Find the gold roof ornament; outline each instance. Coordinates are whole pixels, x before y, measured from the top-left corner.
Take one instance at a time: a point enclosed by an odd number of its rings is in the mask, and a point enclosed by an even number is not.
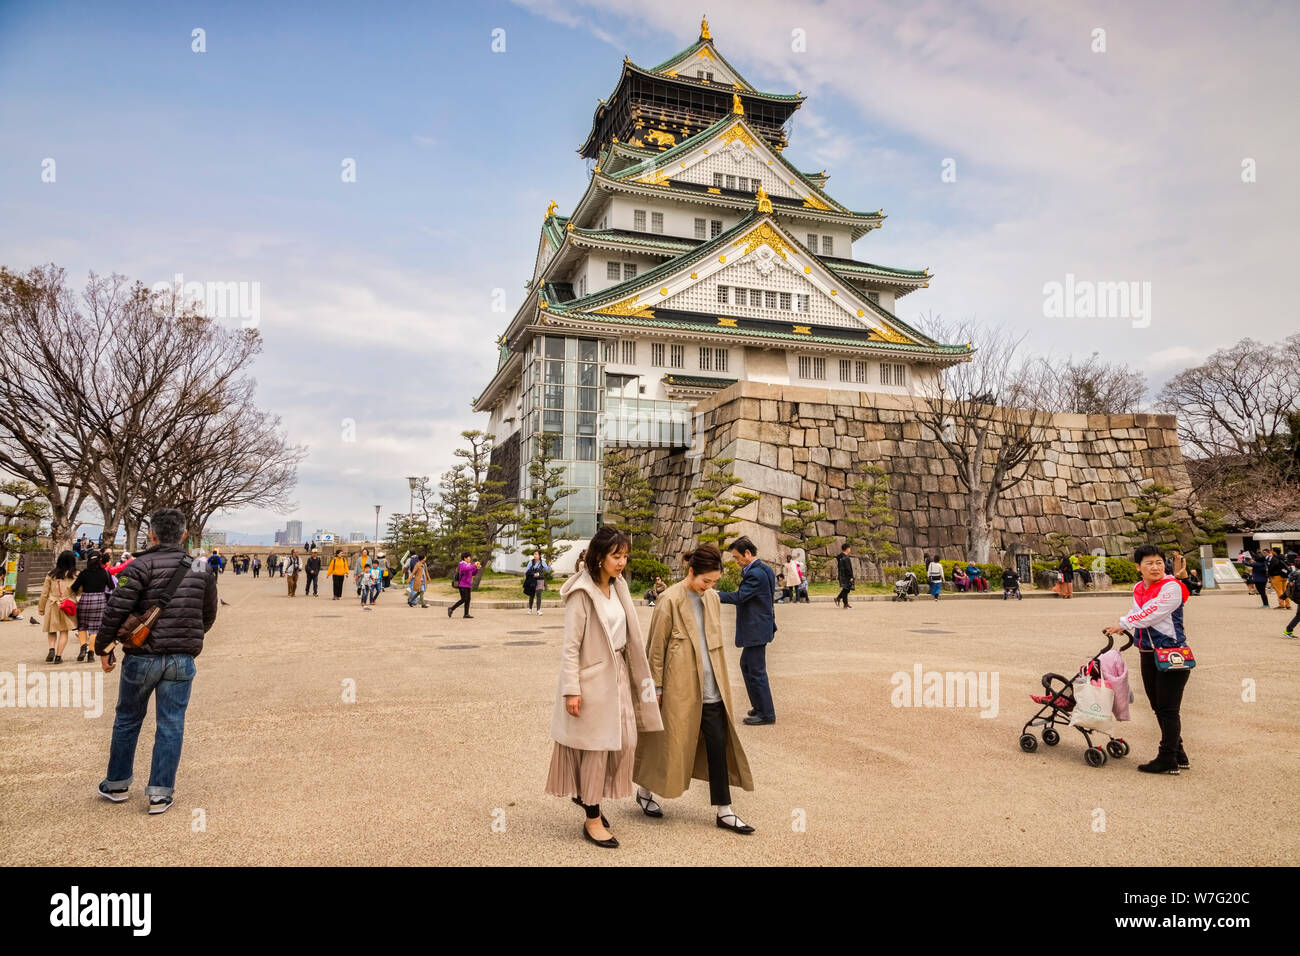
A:
[[[544,218],[548,218],[556,214],[557,202],[553,200],[548,204]]]
[[[575,228],[571,220],[566,226],[566,231],[572,232]]]
[[[701,18],[700,40],[712,40],[706,16]]]
[[[771,214],[774,210],[770,199],[764,188],[760,185],[756,193],[757,203],[757,209],[759,213],[766,213]]]
[[[733,92],[733,114],[738,115],[744,115],[744,108],[738,93]]]

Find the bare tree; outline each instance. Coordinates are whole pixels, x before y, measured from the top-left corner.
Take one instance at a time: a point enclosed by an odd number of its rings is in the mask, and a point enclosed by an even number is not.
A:
[[[86,478],[94,464],[93,455],[85,453],[79,415],[87,403],[78,370],[67,354],[70,342],[86,337],[100,343],[104,334],[80,328],[75,301],[65,284],[64,271],[49,264],[20,275],[0,267],[0,340],[6,344],[6,368],[0,378],[0,470],[35,486],[48,504],[51,535],[56,551],[70,547],[79,513],[87,497]]]
[[[1123,414],[1137,411],[1146,394],[1147,388],[1144,375],[1122,363],[1111,363],[1101,359],[1098,352],[1094,352],[1085,359],[1077,360],[1068,355],[1062,360],[1045,357],[1038,359],[1037,377],[1043,386],[1042,400],[1048,410],[1080,414]]]
[[[1000,496],[1023,480],[1049,440],[1050,413],[1044,409],[1040,365],[1018,351],[1024,337],[966,322],[950,323],[931,318],[925,330],[938,341],[973,342],[977,348],[970,360],[950,367],[922,384],[921,421],[957,468],[957,479],[967,498],[967,556],[979,563],[989,562],[994,517]]]

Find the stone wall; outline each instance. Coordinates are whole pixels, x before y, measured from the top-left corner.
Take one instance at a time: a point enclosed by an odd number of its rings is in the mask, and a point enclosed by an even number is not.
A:
[[[966,497],[957,479],[956,467],[936,441],[927,440],[918,418],[919,399],[901,396],[742,382],[699,404],[697,422],[703,433],[694,453],[652,448],[638,453],[654,489],[659,516],[656,531],[670,560],[694,544],[692,487],[698,487],[707,459],[730,456],[741,487],[761,497],[738,513],[737,534],[748,534],[766,557],[776,553],[783,505],[803,497],[829,514],[817,533],[842,538],[847,528],[843,521],[856,463],[879,464],[890,476],[892,506],[898,518],[899,563],[916,561],[937,550],[944,559],[966,558]],[[1110,554],[1127,552],[1134,494],[1153,479],[1186,494],[1189,484],[1176,434],[1174,416],[1148,414],[1104,416],[1057,414],[1050,418],[1051,440],[1024,480],[1002,496],[993,525],[994,561],[1015,544],[1046,551],[1046,534],[1056,531],[1073,533],[1084,550],[1100,547]]]

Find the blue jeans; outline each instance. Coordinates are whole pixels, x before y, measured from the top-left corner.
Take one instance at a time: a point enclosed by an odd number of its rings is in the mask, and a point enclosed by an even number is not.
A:
[[[183,742],[185,715],[196,670],[194,656],[184,654],[154,655],[130,654],[123,657],[107,775],[101,786],[109,790],[129,788],[133,778],[134,758],[140,729],[147,712],[150,694],[157,693],[156,731],[147,793],[151,797],[172,795]]]
[[[768,720],[775,720],[775,715],[771,692],[769,687],[765,661],[766,645],[743,647],[740,657],[740,666],[752,708],[756,711],[758,716]]]

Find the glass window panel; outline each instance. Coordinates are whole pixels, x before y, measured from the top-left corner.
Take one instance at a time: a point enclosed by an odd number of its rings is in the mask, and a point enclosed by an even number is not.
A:
[[[564,403],[563,386],[557,385],[545,386],[544,393],[545,408],[564,408]]]
[[[575,460],[594,461],[596,457],[596,439],[593,437],[580,437],[576,439],[576,449]]]
[[[578,366],[576,381],[578,385],[583,386],[595,387],[598,383],[598,365],[589,363],[583,363]]]
[[[584,436],[594,436],[596,433],[597,417],[594,412],[579,412],[577,415],[577,425],[576,430],[579,435]]]
[[[577,462],[572,465],[572,477],[571,484],[574,486],[595,486],[596,482],[596,466],[591,463],[587,463]]]
[[[542,424],[541,431],[558,433],[563,430],[563,419],[564,411],[557,409],[545,410],[542,414]]]
[[[623,276],[625,280],[636,277],[637,273],[637,265],[634,263],[624,263]]]
[[[595,388],[580,388],[578,391],[578,398],[577,409],[586,412],[596,412],[599,408],[599,390]]]
[[[545,354],[547,358],[551,358],[564,359],[564,338],[553,336],[545,336]]]
[[[607,279],[616,281],[620,279],[621,273],[621,267],[619,262],[607,262]]]
[[[572,410],[566,410],[564,413],[564,431],[567,435],[576,433],[576,412]]]
[[[577,459],[576,450],[576,437],[572,435],[567,435],[563,440],[563,447],[564,453],[562,457],[572,460]]]
[[[573,385],[565,385],[565,402],[564,407],[567,409],[575,409],[577,401],[577,388]]]
[[[544,380],[546,384],[563,384],[564,380],[564,362],[560,361],[546,361],[545,378]]]
[[[578,339],[578,360],[584,362],[594,362],[598,361],[598,347],[599,341],[594,339]]]

